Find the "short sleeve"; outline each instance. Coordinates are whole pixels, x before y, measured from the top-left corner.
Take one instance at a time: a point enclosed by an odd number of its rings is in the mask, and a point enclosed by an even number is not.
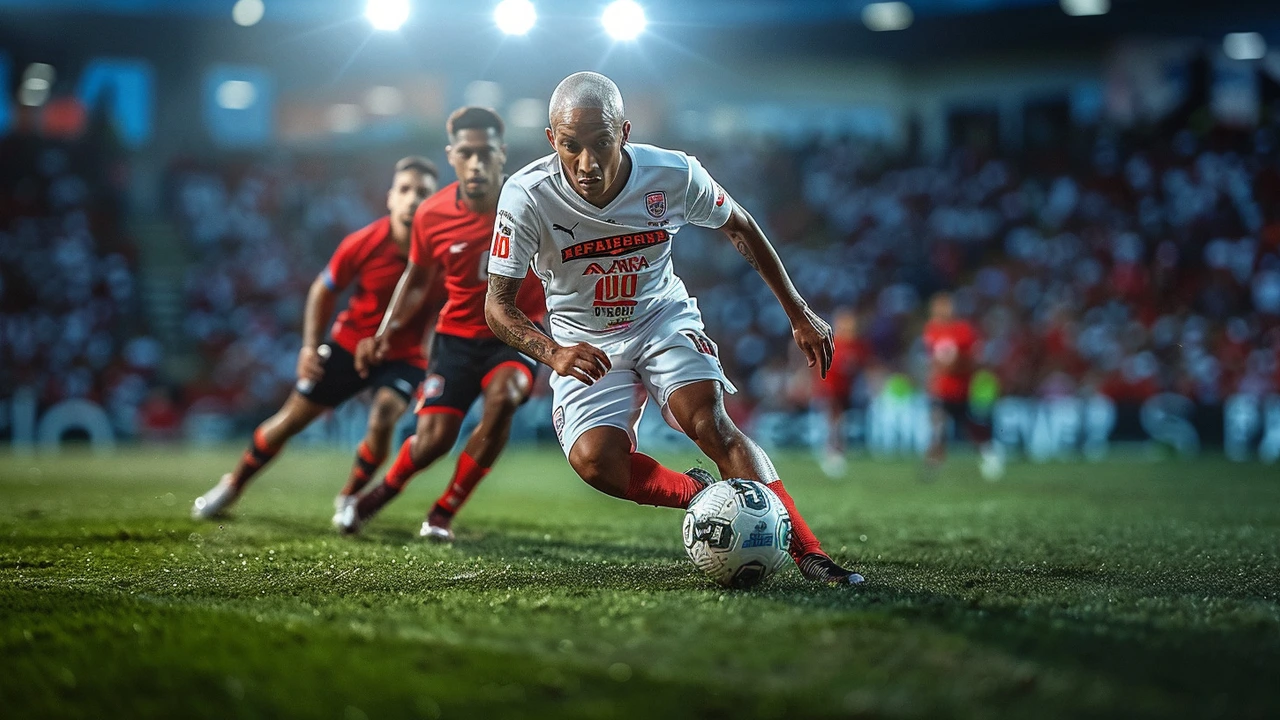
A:
[[[433,258],[431,244],[431,230],[427,211],[426,213],[421,205],[415,214],[411,229],[411,236],[408,261],[418,267],[427,268],[433,264]]]
[[[540,244],[540,239],[533,200],[524,188],[508,183],[503,189],[500,196],[490,252],[488,270],[490,274],[524,279]]]
[[[355,278],[357,274],[359,261],[359,250],[365,239],[365,234],[361,232],[348,235],[338,246],[322,274],[322,278],[329,289],[336,292],[346,288]]]
[[[687,222],[703,227],[720,228],[728,221],[733,209],[733,201],[722,188],[715,182],[697,159],[689,156],[689,185],[686,198],[686,210],[685,215]]]

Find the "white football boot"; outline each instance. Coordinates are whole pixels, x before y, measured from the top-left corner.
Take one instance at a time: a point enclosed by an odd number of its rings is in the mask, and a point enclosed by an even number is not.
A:
[[[420,537],[434,543],[452,543],[454,540],[454,534],[450,528],[432,525],[430,520],[425,520],[422,525],[419,532]]]
[[[232,475],[228,473],[223,475],[217,485],[203,495],[196,499],[191,510],[191,518],[198,520],[204,520],[211,519],[227,510],[238,499],[240,492],[232,485]]]
[[[987,482],[997,482],[1003,478],[1005,471],[1005,461],[1003,449],[994,443],[986,443],[979,448],[979,468],[980,474]]]
[[[334,503],[335,512],[331,520],[332,525],[337,529],[341,530],[349,523],[349,519],[354,517],[356,503],[359,501],[357,495],[340,495],[335,498]]]

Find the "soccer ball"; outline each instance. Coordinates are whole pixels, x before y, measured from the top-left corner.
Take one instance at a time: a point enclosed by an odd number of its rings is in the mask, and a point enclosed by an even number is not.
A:
[[[741,589],[752,587],[766,580],[789,559],[788,548],[791,536],[791,520],[787,511],[777,496],[762,483],[744,479],[727,479],[710,485],[695,496],[690,503],[683,522],[683,539],[687,553],[693,564],[722,586]]]

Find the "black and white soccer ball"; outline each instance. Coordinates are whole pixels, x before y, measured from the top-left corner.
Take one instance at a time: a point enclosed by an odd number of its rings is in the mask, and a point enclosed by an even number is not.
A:
[[[711,484],[695,496],[688,507],[683,523],[683,540],[688,555],[694,565],[723,586],[742,589],[752,587],[766,580],[789,560],[788,548],[791,537],[791,521],[789,514],[776,494],[760,482],[740,479],[727,479]]]

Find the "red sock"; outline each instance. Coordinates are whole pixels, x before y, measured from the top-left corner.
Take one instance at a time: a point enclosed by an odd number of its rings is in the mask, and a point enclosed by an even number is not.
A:
[[[414,474],[420,470],[413,461],[411,450],[413,437],[409,437],[402,444],[384,480],[385,484],[397,490],[402,490]]]
[[[358,492],[365,486],[385,459],[385,455],[375,455],[363,439],[357,449],[356,458],[346,485],[342,491],[342,495],[352,495]]]
[[[789,551],[793,558],[798,562],[800,558],[807,554],[821,551],[820,543],[803,518],[796,507],[794,502],[780,480],[776,480],[765,485],[778,496],[789,513],[792,525],[792,536]]]
[[[489,473],[490,469],[482,467],[464,450],[459,456],[454,475],[445,491],[437,501],[432,511],[451,517],[457,513],[481,480]]]
[[[278,453],[282,446],[271,447],[267,442],[263,430],[259,428],[254,431],[252,442],[244,453],[232,476],[232,484],[238,488],[242,487]]]
[[[689,503],[698,492],[703,489],[702,485],[689,476],[666,468],[650,457],[641,453],[631,453],[631,475],[624,497],[637,503],[662,507],[687,508]]]

